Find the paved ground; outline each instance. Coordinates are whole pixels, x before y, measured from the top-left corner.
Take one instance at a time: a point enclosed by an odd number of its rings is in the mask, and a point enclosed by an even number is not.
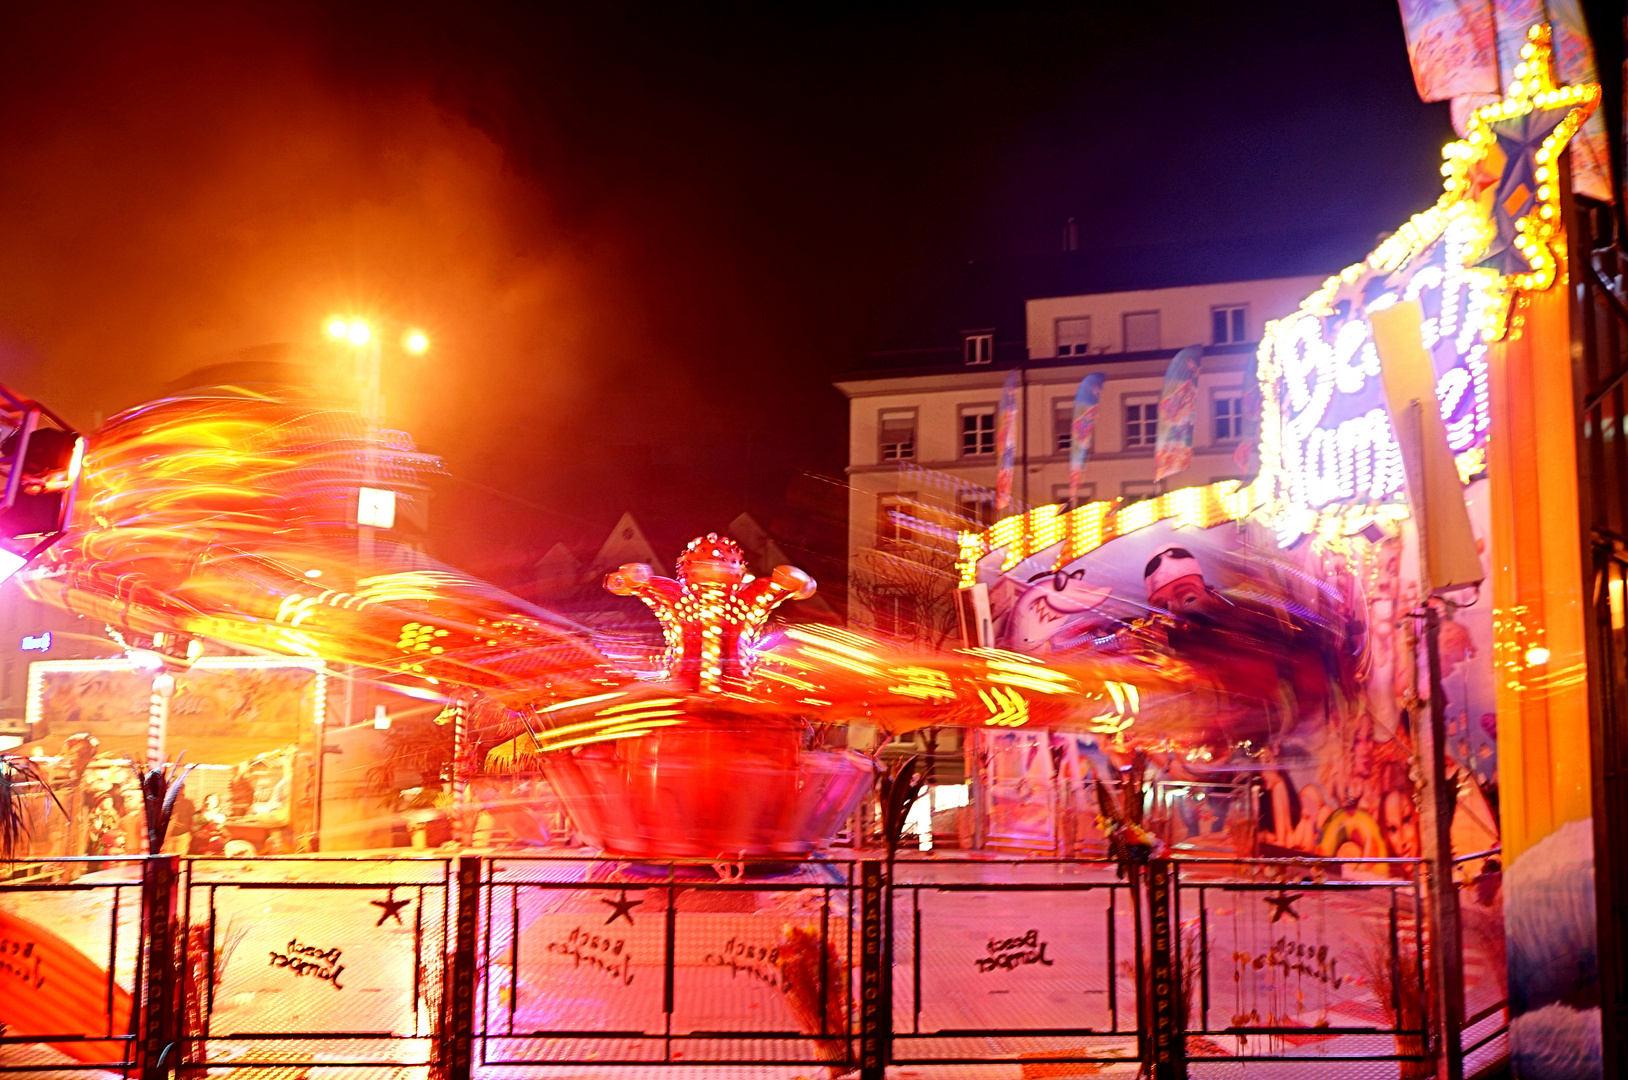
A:
[[[843,868],[811,868],[758,883],[673,882],[628,867],[578,860],[499,861],[479,937],[487,962],[476,1008],[492,1038],[477,1050],[482,1076],[633,1077],[655,1071],[607,1062],[671,1060],[661,1075],[824,1079],[819,1042],[806,1036],[818,1019],[821,915],[829,947],[824,971],[841,969],[849,954],[849,893]],[[313,1066],[355,1063],[344,1075],[395,1080],[423,1077],[451,903],[446,861],[266,860],[195,863],[188,918],[202,939],[212,921],[217,958],[210,1023],[212,1075],[292,1080]],[[892,1077],[1133,1076],[1135,1015],[1131,897],[1107,867],[934,863],[901,867],[895,894],[895,1058]],[[1190,960],[1204,952],[1209,981],[1192,985],[1194,1011],[1216,1034],[1194,1045],[1214,1056],[1260,1054],[1303,1057],[1395,1052],[1390,1036],[1334,1036],[1339,1028],[1385,1026],[1394,994],[1388,974],[1393,895],[1405,969],[1411,946],[1412,885],[1223,883],[1214,875],[1181,891],[1182,942]],[[92,957],[112,956],[114,977],[128,987],[136,960],[135,889],[130,871],[104,870],[79,879],[90,891],[0,892],[0,905],[53,929]],[[1195,1077],[1396,1076],[1395,1064],[1226,1063],[1193,1065]],[[1471,1013],[1502,996],[1489,944],[1467,938]],[[0,1046],[0,1064],[63,1061],[43,1046]],[[1234,1025],[1300,1028],[1305,1034],[1241,1037],[1220,1032]],[[670,1016],[664,965],[669,895],[675,912]],[[682,1063],[726,1058],[737,1061],[799,1059],[811,1064],[725,1067]],[[930,1066],[920,1061],[954,1056],[1008,1058],[999,1065]],[[993,1034],[1001,1029],[1069,1029],[1065,1035]],[[1098,1063],[1050,1064],[1036,1058],[1091,1055]],[[289,1069],[234,1069],[251,1062],[290,1063]]]

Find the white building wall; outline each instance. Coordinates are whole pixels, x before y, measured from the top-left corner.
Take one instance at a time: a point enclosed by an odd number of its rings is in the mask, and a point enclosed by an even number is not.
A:
[[[1303,299],[1322,285],[1325,277],[1309,276],[1036,299],[1026,302],[1027,344],[1030,359],[1057,357],[1056,323],[1058,319],[1090,317],[1092,351],[1124,352],[1123,317],[1126,313],[1153,311],[1160,312],[1161,348],[1178,348],[1211,342],[1211,312],[1215,307],[1243,305],[1247,308],[1245,341],[1260,341],[1265,322],[1292,313]]]

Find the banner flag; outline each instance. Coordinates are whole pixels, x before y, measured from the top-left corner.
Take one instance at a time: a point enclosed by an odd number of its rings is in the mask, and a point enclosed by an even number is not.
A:
[[[1545,7],[1552,24],[1553,52],[1557,83],[1573,85],[1600,82],[1590,35],[1578,0],[1547,0]],[[1612,183],[1608,135],[1605,126],[1605,110],[1597,107],[1587,118],[1572,140],[1569,151],[1574,192],[1608,203],[1615,202],[1616,194]]]
[[[1018,434],[1018,398],[1019,370],[1014,368],[1007,378],[1002,393],[997,420],[997,443],[998,465],[996,489],[996,517],[1005,516],[1013,503],[1013,484],[1016,465]]]
[[[1100,372],[1094,372],[1082,378],[1074,398],[1070,431],[1069,489],[1068,507],[1072,509],[1075,505],[1093,443],[1094,424],[1106,375]]]
[[[1155,457],[1155,480],[1160,481],[1187,468],[1192,465],[1199,363],[1203,346],[1191,346],[1178,351],[1167,369],[1158,410],[1158,421]]]
[[[1400,0],[1404,37],[1420,100],[1431,102],[1482,94],[1496,95],[1499,90],[1498,52],[1492,4],[1487,0]]]

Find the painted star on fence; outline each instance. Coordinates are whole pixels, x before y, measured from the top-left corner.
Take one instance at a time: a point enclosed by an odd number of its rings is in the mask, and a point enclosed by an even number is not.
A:
[[[400,912],[412,902],[411,898],[398,901],[394,899],[394,889],[392,886],[385,901],[374,900],[369,902],[373,906],[381,907],[382,911],[375,925],[382,926],[387,918],[394,918],[398,925],[404,925]]]
[[[1274,909],[1270,922],[1275,924],[1285,915],[1298,921],[1300,917],[1292,905],[1302,898],[1303,894],[1289,894],[1281,889],[1277,896],[1267,895],[1264,899],[1266,904]]]
[[[606,925],[613,923],[619,918],[625,918],[629,925],[635,925],[630,912],[633,907],[642,905],[643,901],[628,899],[626,890],[621,890],[619,899],[600,898],[600,902],[604,903],[614,909],[606,921]]]

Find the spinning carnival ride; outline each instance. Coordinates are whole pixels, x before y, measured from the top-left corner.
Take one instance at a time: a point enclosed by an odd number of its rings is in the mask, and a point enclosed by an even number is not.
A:
[[[815,582],[791,566],[753,579],[733,542],[711,535],[691,543],[670,580],[634,564],[609,575],[608,589],[639,598],[655,611],[667,645],[666,670],[651,679],[611,660],[582,627],[394,542],[357,543],[354,502],[364,481],[410,491],[435,464],[399,433],[379,431],[340,406],[282,386],[272,393],[228,386],[150,403],[117,416],[83,442],[64,436],[75,451],[40,482],[14,454],[9,473],[57,492],[56,512],[20,580],[33,595],[116,629],[130,646],[156,649],[183,666],[190,642],[203,639],[263,653],[305,656],[366,668],[377,682],[456,704],[465,714],[457,768],[461,778],[535,762],[561,796],[583,837],[609,851],[634,857],[797,857],[826,846],[880,771],[870,756],[814,746],[816,726],[864,722],[893,734],[928,726],[1082,726],[1122,736],[1131,719],[1171,721],[1182,672],[1170,661],[1125,657],[1058,668],[994,649],[915,657],[846,631],[816,626],[767,626],[777,605],[813,594]]]

